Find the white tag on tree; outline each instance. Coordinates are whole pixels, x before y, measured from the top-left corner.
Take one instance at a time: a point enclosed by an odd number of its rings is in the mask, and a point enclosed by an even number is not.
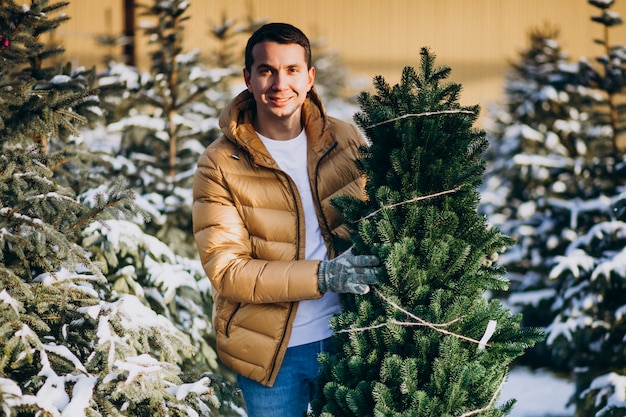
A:
[[[487,327],[484,334],[479,342],[478,349],[480,351],[484,350],[487,344],[487,343],[493,334],[496,328],[497,322],[496,320],[490,320],[488,323]]]

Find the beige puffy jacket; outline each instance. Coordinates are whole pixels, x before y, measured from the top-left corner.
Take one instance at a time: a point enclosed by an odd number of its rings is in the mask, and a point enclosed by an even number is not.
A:
[[[317,282],[318,260],[304,260],[305,230],[302,205],[295,183],[278,167],[256,134],[252,122],[255,104],[252,94],[245,91],[233,100],[220,116],[220,126],[224,134],[210,145],[199,160],[193,186],[193,229],[201,261],[213,287],[215,328],[218,354],[223,363],[238,373],[268,386],[273,385],[286,351],[299,300],[321,298]],[[329,206],[330,199],[338,195],[363,196],[363,182],[354,162],[358,155],[358,147],[366,143],[355,126],[325,115],[324,108],[313,89],[303,106],[303,118],[308,140],[308,165],[312,191],[320,226],[330,257],[336,257],[334,239],[348,239],[348,234],[337,211]]]

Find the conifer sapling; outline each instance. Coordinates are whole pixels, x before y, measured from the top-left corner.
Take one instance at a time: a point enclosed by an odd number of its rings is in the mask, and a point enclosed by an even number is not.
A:
[[[478,116],[478,106],[462,107],[457,100],[462,86],[453,83],[443,84],[451,69],[434,65],[434,56],[425,47],[421,52],[420,73],[409,67],[404,69],[400,83],[392,87],[381,77],[375,78],[376,95],[364,92],[358,97],[362,110],[354,118],[372,144],[363,149],[358,165],[367,179],[365,201],[341,197],[334,202],[351,229],[354,252],[377,254],[384,267],[373,290],[367,295],[342,297],[343,312],[333,320],[335,354],[322,356],[321,394],[313,404],[314,415],[335,416],[502,416],[512,407],[514,401],[496,404],[512,360],[543,336],[535,329],[520,329],[520,319],[496,301],[485,298],[487,290],[507,288],[503,268],[494,262],[494,254],[513,244],[512,240],[487,224],[486,219],[477,212],[478,191],[484,166],[481,156],[487,145],[485,133],[472,127]]]

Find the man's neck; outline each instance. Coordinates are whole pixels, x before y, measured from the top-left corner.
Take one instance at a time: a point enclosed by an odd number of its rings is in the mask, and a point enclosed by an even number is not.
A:
[[[297,122],[293,122],[286,120],[281,122],[274,120],[268,123],[258,119],[254,123],[256,131],[257,131],[264,136],[276,140],[289,140],[298,136],[301,132],[303,128],[302,123],[298,120]]]

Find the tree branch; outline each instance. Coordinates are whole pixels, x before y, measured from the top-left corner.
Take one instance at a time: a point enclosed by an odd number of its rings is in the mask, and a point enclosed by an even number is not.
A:
[[[366,129],[370,129],[389,123],[408,118],[413,117],[427,117],[439,115],[460,114],[467,114],[471,115],[476,114],[472,111],[466,110],[444,110],[442,111],[428,112],[407,114],[391,119],[380,122],[366,127]]]
[[[362,221],[374,216],[383,210],[388,209],[407,204],[419,201],[454,193],[459,191],[463,186],[458,186],[450,190],[447,190],[428,195],[420,196],[415,197],[401,202],[385,205],[378,209],[361,218],[357,222]]]
[[[460,417],[468,417],[479,414],[483,412],[487,411],[492,408],[500,393],[506,381],[506,375],[505,375],[497,389],[495,391],[488,405],[480,409],[472,410],[474,411],[467,412],[459,416]]]
[[[405,326],[424,326],[443,334],[453,336],[479,345],[483,344],[487,346],[489,345],[485,343],[482,343],[478,340],[443,329],[461,320],[461,318],[455,319],[447,323],[442,323],[438,324],[428,322],[403,308],[385,296],[375,287],[374,292],[378,296],[394,308],[394,309],[403,313],[415,321],[413,322],[403,322],[392,319],[386,322],[371,326],[365,327],[345,329],[337,331],[336,333],[345,333],[360,332],[388,326],[388,325],[393,324]]]

